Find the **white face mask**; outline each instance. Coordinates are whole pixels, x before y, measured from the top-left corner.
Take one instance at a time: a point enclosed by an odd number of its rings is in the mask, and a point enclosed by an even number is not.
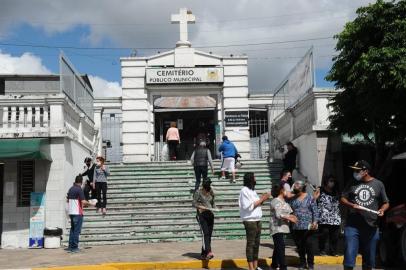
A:
[[[354,171],[353,176],[357,181],[360,181],[362,178],[363,177],[359,171],[359,173],[355,172]]]

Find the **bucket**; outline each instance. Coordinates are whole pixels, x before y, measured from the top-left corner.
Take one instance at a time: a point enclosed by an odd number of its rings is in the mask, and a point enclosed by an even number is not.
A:
[[[44,230],[44,248],[49,249],[59,248],[61,246],[62,230],[61,228],[53,227],[46,227]]]

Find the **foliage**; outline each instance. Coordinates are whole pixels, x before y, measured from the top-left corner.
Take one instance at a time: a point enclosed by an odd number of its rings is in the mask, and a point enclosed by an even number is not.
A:
[[[336,49],[339,54],[333,58],[334,63],[326,79],[335,82],[335,88],[344,90],[335,96],[330,105],[334,113],[330,118],[331,122],[331,127],[341,133],[351,135],[362,134],[369,143],[375,146],[376,152],[375,164],[378,170],[384,165],[385,160],[389,160],[395,151],[405,143],[406,133],[406,0],[386,2],[379,0],[374,4],[357,9],[357,16],[355,20],[346,24],[343,31],[335,37],[337,41]]]

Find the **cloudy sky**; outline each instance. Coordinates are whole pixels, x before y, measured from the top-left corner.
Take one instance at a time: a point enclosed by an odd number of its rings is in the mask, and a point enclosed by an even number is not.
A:
[[[345,23],[354,19],[356,8],[374,1],[352,0],[335,1],[331,0],[203,0],[68,0],[0,0],[0,73],[35,74],[59,73],[58,56],[61,49],[80,72],[89,74],[97,96],[120,96],[120,58],[131,54],[135,50],[138,56],[146,56],[173,49],[179,38],[179,26],[170,24],[170,15],[178,12],[180,7],[187,7],[196,15],[196,24],[189,26],[189,39],[193,46],[200,50],[222,55],[232,55],[246,54],[249,58],[249,88],[252,93],[271,93],[312,45],[314,49],[314,59],[316,71],[316,85],[322,87],[332,85],[324,81],[324,77],[331,66],[331,59],[334,54],[335,41],[332,36],[341,31]]]

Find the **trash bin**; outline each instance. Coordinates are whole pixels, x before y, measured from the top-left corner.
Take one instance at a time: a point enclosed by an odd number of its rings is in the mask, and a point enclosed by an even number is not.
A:
[[[61,242],[62,234],[63,232],[61,228],[55,227],[46,227],[44,230],[44,248],[49,249],[58,248],[61,246]]]

